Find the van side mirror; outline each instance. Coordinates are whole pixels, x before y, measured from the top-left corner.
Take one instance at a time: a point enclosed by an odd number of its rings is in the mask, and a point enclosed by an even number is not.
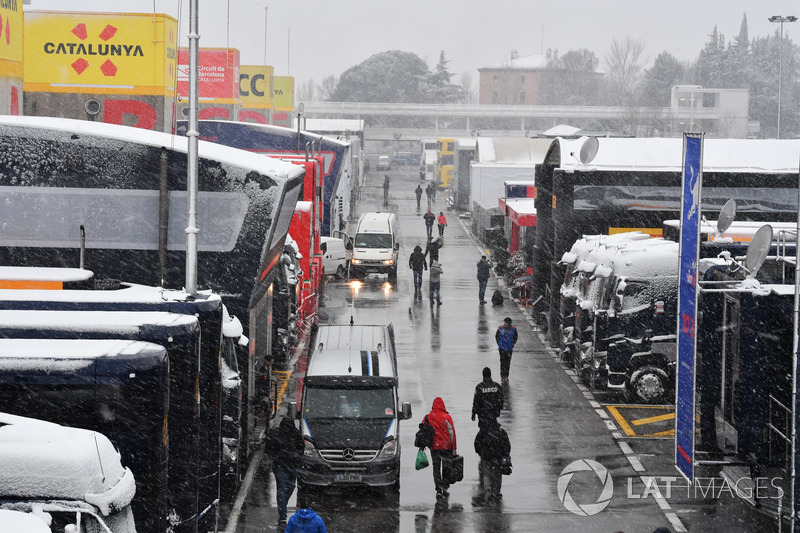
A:
[[[399,250],[400,247],[400,243],[396,242],[395,244],[394,242],[394,250]]]
[[[288,412],[289,416],[293,419],[300,419],[300,413],[298,409],[298,405],[297,402],[290,402],[288,408]]]
[[[403,402],[402,405],[402,419],[405,420],[411,419],[412,415],[412,411],[411,404],[408,402]]]

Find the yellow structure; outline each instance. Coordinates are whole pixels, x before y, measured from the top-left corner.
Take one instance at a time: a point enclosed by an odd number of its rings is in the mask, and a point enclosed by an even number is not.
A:
[[[0,114],[17,115],[21,114],[23,94],[23,16],[22,1],[17,0],[0,2]]]
[[[273,78],[273,124],[289,127],[292,125],[292,115],[294,111],[294,78],[289,76],[278,76]]]
[[[258,66],[244,65],[240,67],[239,82],[240,102],[239,121],[271,124],[271,115],[273,108],[273,66]]]
[[[436,180],[440,188],[444,189],[450,187],[452,181],[454,170],[454,149],[455,139],[451,138],[437,138],[437,161]]]
[[[175,112],[174,101],[177,78],[177,20],[167,15],[158,14],[59,12],[27,12],[24,27],[24,68],[25,114],[96,120],[170,132],[174,131]]]

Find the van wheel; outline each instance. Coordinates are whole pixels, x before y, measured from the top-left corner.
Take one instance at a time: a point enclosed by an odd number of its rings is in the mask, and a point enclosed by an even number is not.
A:
[[[335,275],[335,278],[340,279],[344,277],[346,272],[346,271],[343,265],[338,265]]]
[[[626,388],[627,397],[631,400],[651,404],[663,401],[667,393],[667,388],[668,378],[667,374],[663,369],[652,366],[646,366],[634,371]]]

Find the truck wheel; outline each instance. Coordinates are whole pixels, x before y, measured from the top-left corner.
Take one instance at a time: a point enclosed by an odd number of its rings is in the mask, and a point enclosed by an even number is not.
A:
[[[660,368],[652,366],[646,366],[634,371],[626,388],[627,395],[630,399],[650,404],[656,403],[663,400],[667,392],[668,377],[666,372]]]
[[[336,279],[342,279],[345,275],[346,271],[344,266],[340,264],[337,268],[335,275],[334,275]]]

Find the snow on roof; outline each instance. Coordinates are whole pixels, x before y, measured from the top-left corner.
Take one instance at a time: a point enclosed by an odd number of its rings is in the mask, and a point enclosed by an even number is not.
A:
[[[10,496],[21,499],[54,499],[86,501],[98,506],[102,514],[108,515],[111,510],[125,508],[131,501],[135,493],[135,485],[132,473],[121,464],[120,456],[106,436],[97,432],[62,426],[39,420],[0,413],[0,498]]]
[[[567,137],[572,136],[578,133],[582,129],[577,127],[561,124],[553,127],[541,133],[542,136],[549,137]]]
[[[153,311],[60,311],[38,310],[0,310],[0,328],[35,328],[43,325],[48,331],[72,331],[77,330],[89,332],[102,332],[112,330],[121,334],[133,334],[138,332],[143,325],[150,325],[168,327],[188,327],[198,323],[197,317],[190,315]]]
[[[630,278],[651,279],[657,276],[674,276],[678,275],[679,259],[679,243],[663,239],[655,238],[648,241],[629,243],[628,247],[618,249],[613,258],[613,267],[615,276],[622,278]]]
[[[133,284],[124,284],[122,289],[114,290],[29,290],[0,289],[0,300],[13,301],[46,301],[69,302],[110,302],[143,303],[177,302],[192,301],[197,298],[184,291]],[[208,301],[221,301],[221,296],[210,291],[199,291],[199,298]]]
[[[549,139],[513,137],[478,137],[477,146],[476,163],[494,163],[531,165],[541,163],[549,150],[553,141]]]
[[[535,203],[535,199],[531,198],[506,198],[504,201],[506,205],[518,214],[522,215],[529,214],[536,214]]]
[[[259,130],[283,137],[296,137],[298,130],[274,125],[248,122],[246,123],[232,123],[247,129]],[[306,129],[300,131],[301,134],[323,139],[325,143],[329,143],[332,145],[338,145],[345,148],[350,146],[349,142]],[[231,121],[223,120],[204,120],[201,122],[206,122],[210,123],[217,122],[231,124]]]
[[[185,154],[188,150],[188,138],[155,131],[132,127],[80,120],[49,117],[12,116],[0,116],[0,126],[21,127],[54,130],[86,135],[97,135],[123,141],[132,142],[159,147],[165,147]],[[208,158],[239,167],[248,167],[276,178],[289,179],[304,175],[305,169],[291,163],[259,154],[247,152],[211,142],[198,141],[199,158]]]
[[[42,518],[31,513],[16,511],[5,509],[0,509],[0,531],[14,532],[19,533],[51,533],[51,530]]]
[[[581,170],[634,170],[680,172],[682,168],[683,142],[682,138],[598,138],[598,150],[593,160],[585,166],[579,159],[580,150],[587,137],[576,139],[559,138],[551,142],[551,155],[558,154],[559,168]],[[800,140],[752,139],[705,139],[703,150],[703,169],[707,172],[778,173],[797,173],[800,165]]]
[[[490,67],[482,67],[480,70],[484,68],[489,69],[521,69],[525,70],[540,69],[547,68],[548,60],[545,56],[537,54],[523,57],[518,57],[504,61],[498,65]]]
[[[84,281],[89,279],[93,276],[93,272],[88,270],[76,268],[25,267],[13,266],[0,266],[0,280],[13,281],[56,281],[69,282]]]
[[[130,340],[104,339],[10,339],[0,338],[0,359],[42,359],[42,358],[84,361],[106,357],[111,357],[144,353],[151,353],[159,355],[166,353],[165,347],[152,343]]]

